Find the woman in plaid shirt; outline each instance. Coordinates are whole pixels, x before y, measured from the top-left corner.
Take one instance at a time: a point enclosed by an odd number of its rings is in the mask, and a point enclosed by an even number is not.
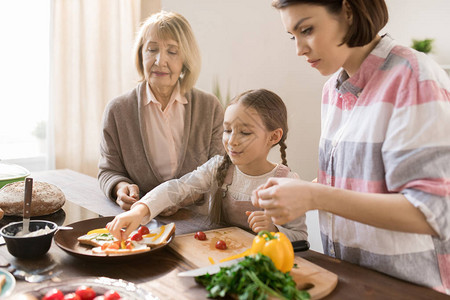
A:
[[[310,1],[276,0],[273,4],[280,11],[282,22],[296,44],[297,55],[302,56],[323,75],[332,75],[323,88],[318,184],[288,178],[271,178],[253,193],[252,203],[263,208],[276,224],[283,224],[310,210],[318,210],[324,252],[328,255],[383,272],[387,274],[450,294],[450,80],[445,72],[428,56],[397,44],[391,37],[377,34],[387,24],[388,14],[384,0],[330,0]]]

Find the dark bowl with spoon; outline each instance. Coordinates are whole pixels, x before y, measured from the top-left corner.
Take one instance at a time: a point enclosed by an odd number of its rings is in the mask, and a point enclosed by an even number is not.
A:
[[[25,236],[16,235],[23,231],[23,222],[15,222],[7,225],[0,229],[0,234],[5,240],[9,253],[14,256],[20,258],[36,258],[45,255],[48,251],[51,245],[53,237],[58,228],[56,223],[50,221],[40,220],[31,220],[29,223],[29,234]]]

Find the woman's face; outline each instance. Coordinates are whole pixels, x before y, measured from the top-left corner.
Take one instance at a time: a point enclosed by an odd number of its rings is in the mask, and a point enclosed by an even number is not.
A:
[[[351,52],[349,47],[345,44],[340,46],[349,26],[346,9],[343,8],[340,15],[331,15],[323,6],[307,4],[296,4],[280,9],[281,18],[286,31],[292,35],[292,39],[296,40],[296,50],[298,56],[304,56],[313,68],[316,68],[323,75],[330,75],[337,71],[340,67],[344,67],[350,56]]]
[[[145,79],[151,87],[159,89],[166,88],[173,88],[177,82],[182,71],[184,60],[181,54],[178,43],[172,39],[162,40],[158,38],[154,31],[151,31],[147,38],[147,39],[142,48],[142,54]]]

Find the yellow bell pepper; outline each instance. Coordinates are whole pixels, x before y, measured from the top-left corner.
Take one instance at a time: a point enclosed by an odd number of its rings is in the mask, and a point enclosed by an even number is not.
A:
[[[294,253],[292,245],[288,238],[284,234],[280,232],[276,232],[261,231],[254,239],[250,250],[250,254],[255,254],[259,252],[271,258],[276,268],[285,273],[291,270],[293,266],[294,262]]]
[[[222,262],[246,256],[253,255],[260,253],[269,257],[273,262],[276,268],[285,273],[291,270],[293,266],[294,262],[294,253],[292,245],[288,238],[284,234],[280,232],[274,232],[262,231],[254,238],[252,243],[252,247],[248,249],[241,253],[228,257],[219,261]]]

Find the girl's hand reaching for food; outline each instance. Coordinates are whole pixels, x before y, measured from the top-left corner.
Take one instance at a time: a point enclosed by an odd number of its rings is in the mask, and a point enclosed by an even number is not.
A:
[[[110,222],[106,226],[106,227],[112,235],[120,241],[127,239],[131,232],[138,228],[142,220],[145,216],[150,214],[148,207],[144,204],[139,204],[134,207],[130,210],[122,213],[118,215]]]
[[[270,217],[265,215],[264,211],[246,211],[246,215],[248,216],[248,223],[250,228],[256,233],[265,230],[270,232],[274,232],[278,231],[276,227],[272,222],[271,218]]]

